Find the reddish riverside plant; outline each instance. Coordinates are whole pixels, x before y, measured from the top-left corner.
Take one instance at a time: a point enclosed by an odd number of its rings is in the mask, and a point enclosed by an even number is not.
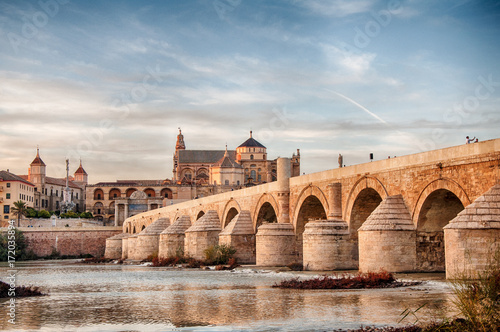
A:
[[[272,285],[275,287],[282,288],[305,289],[350,289],[373,288],[377,288],[394,287],[395,279],[392,273],[383,271],[375,273],[376,272],[361,273],[354,276],[348,275],[344,275],[340,277],[334,276],[323,276],[316,278],[305,280],[299,280],[299,278],[295,278],[283,281],[279,284]],[[403,286],[402,282],[395,285],[398,286]]]
[[[16,297],[40,296],[44,295],[39,289],[38,287],[30,286],[16,286],[14,292]],[[0,281],[0,298],[2,298],[11,297],[12,291],[12,289],[9,284],[4,282]]]

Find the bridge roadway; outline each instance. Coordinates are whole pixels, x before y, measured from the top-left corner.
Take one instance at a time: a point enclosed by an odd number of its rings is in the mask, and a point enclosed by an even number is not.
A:
[[[302,235],[307,223],[314,220],[323,220],[335,213],[331,184],[341,183],[341,203],[336,204],[341,210],[341,218],[347,223],[351,241],[356,242],[358,238],[358,230],[378,205],[389,196],[401,195],[408,210],[417,232],[417,271],[445,271],[443,227],[468,205],[500,181],[500,138],[482,142],[457,146],[324,171],[291,178],[286,161],[278,164],[278,181],[240,190],[228,192],[181,203],[142,213],[126,219],[123,226],[124,232],[132,234],[137,233],[159,218],[169,218],[172,223],[185,214],[193,223],[211,209],[217,212],[222,230],[239,213],[244,210],[249,211],[255,233],[263,222],[292,224],[296,242],[296,252],[299,262],[302,257]]]

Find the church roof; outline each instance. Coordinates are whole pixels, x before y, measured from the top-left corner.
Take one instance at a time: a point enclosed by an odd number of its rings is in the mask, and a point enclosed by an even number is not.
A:
[[[237,147],[255,147],[266,148],[266,147],[252,137],[252,131],[250,131],[250,138],[248,139],[243,143],[239,146]]]
[[[88,175],[85,170],[84,170],[82,166],[82,162],[80,160],[80,165],[78,169],[76,170],[74,174],[81,174]]]
[[[36,165],[34,166],[46,166],[46,165],[40,157],[39,153],[39,149],[37,147],[37,154],[35,158],[30,165],[32,166]]]
[[[45,183],[59,186],[64,187],[66,186],[66,178],[59,178],[45,177]],[[83,189],[72,181],[70,179],[68,182],[68,186],[72,188],[81,189]]]
[[[209,165],[213,164],[217,162],[224,156],[225,150],[178,150],[178,157],[179,163],[201,163]],[[232,150],[228,151],[230,156],[233,160],[236,159],[236,151]]]
[[[232,159],[228,151],[226,150],[223,157],[216,162],[216,163],[212,165],[212,167],[229,168],[242,168],[242,166],[235,161],[233,157]]]

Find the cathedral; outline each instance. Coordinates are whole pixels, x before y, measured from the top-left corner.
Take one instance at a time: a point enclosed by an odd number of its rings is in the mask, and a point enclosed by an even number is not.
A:
[[[173,161],[173,182],[179,184],[186,184],[222,186],[236,187],[249,186],[271,182],[276,180],[276,159],[272,160],[268,160],[267,155],[267,148],[251,136],[253,131],[250,131],[250,137],[236,148],[236,150],[228,150],[226,145],[226,150],[190,150],[186,149],[186,145],[181,131],[179,128]],[[291,168],[292,176],[296,176],[300,175],[300,152],[297,148],[297,154],[293,154],[291,160]]]

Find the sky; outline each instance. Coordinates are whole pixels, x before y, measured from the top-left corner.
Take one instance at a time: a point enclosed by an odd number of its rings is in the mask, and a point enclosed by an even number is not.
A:
[[[81,159],[90,183],[131,179],[166,179],[172,177],[172,160],[178,128],[182,129],[187,149],[234,149],[248,138],[251,129],[254,138],[267,147],[268,158],[289,157],[300,148],[301,170],[305,174],[336,168],[339,152],[347,166],[367,162],[371,152],[377,160],[463,144],[467,135],[486,140],[500,137],[500,1],[324,0],[93,1],[43,0],[39,1],[1,0],[0,5],[0,169],[24,175],[39,148],[41,157],[47,165],[47,176],[65,177],[65,158],[70,159],[70,174],[75,171]]]

